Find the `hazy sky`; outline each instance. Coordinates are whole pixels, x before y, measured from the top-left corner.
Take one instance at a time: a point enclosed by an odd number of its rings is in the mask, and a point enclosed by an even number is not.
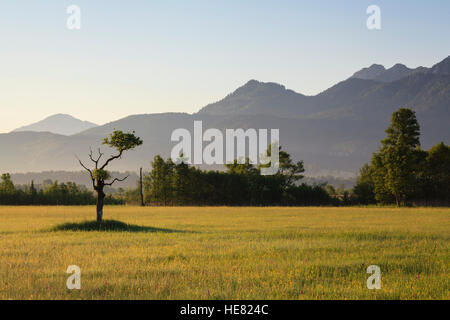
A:
[[[2,0],[0,4],[0,132],[7,132],[17,127],[34,122],[55,113],[69,113],[78,118],[102,124],[131,114],[166,112],[195,112],[205,105],[220,99],[251,79],[281,83],[287,87],[303,94],[317,94],[361,68],[376,62],[389,67],[398,62],[414,67],[421,65],[430,66],[450,55],[450,0],[412,1],[399,0],[287,1],[279,0],[167,1],[58,0],[50,1]],[[382,18],[382,30],[369,31],[366,26],[366,8],[372,4],[380,5]],[[67,30],[67,7],[73,3],[81,8],[81,30]]]

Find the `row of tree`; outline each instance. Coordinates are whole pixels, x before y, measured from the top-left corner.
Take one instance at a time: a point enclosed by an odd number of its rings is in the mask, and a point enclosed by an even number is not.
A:
[[[261,175],[261,166],[255,167],[247,159],[241,163],[235,160],[233,164],[226,164],[226,171],[204,171],[192,166],[181,160],[176,163],[170,158],[166,160],[159,156],[155,157],[152,163],[152,171],[144,177],[144,187],[145,203],[153,205],[244,205],[257,206],[280,205],[329,205],[336,202],[321,185],[313,186],[298,183],[303,177],[303,162],[294,163],[289,154],[280,148],[279,155],[280,168],[277,174],[271,175]],[[266,155],[270,156],[270,147]],[[139,192],[135,192],[136,197]]]
[[[374,203],[404,205],[450,205],[450,147],[441,142],[427,151],[420,149],[420,127],[413,110],[402,108],[392,115],[391,124],[386,131],[387,137],[381,142],[382,146],[378,152],[374,153],[370,163],[363,166],[360,171],[360,175],[353,191],[354,196],[357,202],[363,204],[370,204]]]
[[[10,174],[2,174],[0,184],[0,204],[5,205],[92,205],[96,203],[96,199],[92,191],[88,190],[85,186],[79,185],[72,182],[63,183],[53,182],[47,182],[41,185],[35,186],[33,181],[28,185],[17,187],[13,184]],[[109,204],[125,204],[122,199],[110,195],[106,197],[105,202]]]

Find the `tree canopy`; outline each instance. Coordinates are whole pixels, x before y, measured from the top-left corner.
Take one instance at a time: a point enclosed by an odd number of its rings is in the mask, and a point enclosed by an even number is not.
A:
[[[394,202],[398,205],[405,205],[413,202],[423,204],[436,203],[449,204],[450,168],[450,156],[449,147],[442,143],[432,147],[429,151],[425,151],[420,148],[420,127],[413,110],[401,108],[393,113],[390,126],[386,130],[387,137],[381,141],[381,147],[379,151],[373,154],[370,164],[363,167],[354,190],[355,195],[361,203],[369,204],[375,201],[386,204]]]

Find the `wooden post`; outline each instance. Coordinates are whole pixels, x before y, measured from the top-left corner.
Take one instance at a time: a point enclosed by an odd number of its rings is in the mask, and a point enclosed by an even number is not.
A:
[[[142,166],[140,169],[140,192],[141,202],[141,206],[145,206],[144,200],[143,187],[143,179]]]

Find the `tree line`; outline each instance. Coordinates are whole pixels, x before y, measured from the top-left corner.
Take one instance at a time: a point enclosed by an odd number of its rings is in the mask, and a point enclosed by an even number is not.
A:
[[[16,186],[12,182],[10,174],[6,173],[1,175],[0,188],[0,204],[3,205],[92,205],[96,204],[96,199],[93,193],[84,186],[76,184],[72,182],[63,183],[53,182],[50,180],[45,181],[42,185],[35,185],[33,180],[30,185]],[[105,199],[105,203],[112,205],[124,204],[123,199],[108,195]]]
[[[188,164],[182,160],[175,162],[170,158],[164,160],[159,154],[153,159],[151,172],[144,176],[144,189],[145,203],[152,205],[209,205],[242,206],[297,205],[301,206],[314,205],[328,205],[333,204],[334,199],[326,192],[322,185],[310,186],[299,182],[303,177],[304,168],[302,161],[295,163],[291,160],[291,156],[280,147],[279,154],[279,172],[273,175],[260,175],[262,166],[255,166],[251,164],[248,158],[243,161],[236,161],[225,165],[225,171],[208,171],[202,170]],[[270,157],[270,147],[266,154]]]
[[[260,174],[261,167],[250,164],[249,159],[245,159],[244,163],[240,163],[236,160],[231,164],[226,165],[226,171],[204,171],[188,164],[184,161],[175,162],[169,158],[165,160],[159,155],[155,156],[152,165],[152,170],[143,177],[144,197],[146,205],[174,206],[189,205],[267,206],[272,205],[310,206],[315,205],[339,205],[339,200],[331,196],[324,188],[325,184],[317,185],[308,185],[304,183],[298,183],[303,177],[303,162],[293,163],[289,154],[280,148],[280,170],[276,175],[264,176]],[[9,174],[3,174],[0,186],[0,204],[5,205],[93,205],[97,203],[96,195],[84,186],[78,185],[72,182],[62,183],[47,181],[41,185],[35,186],[33,182],[29,185],[15,187]],[[139,187],[125,190],[121,188],[116,192],[105,197],[105,204],[140,204],[140,198]]]

